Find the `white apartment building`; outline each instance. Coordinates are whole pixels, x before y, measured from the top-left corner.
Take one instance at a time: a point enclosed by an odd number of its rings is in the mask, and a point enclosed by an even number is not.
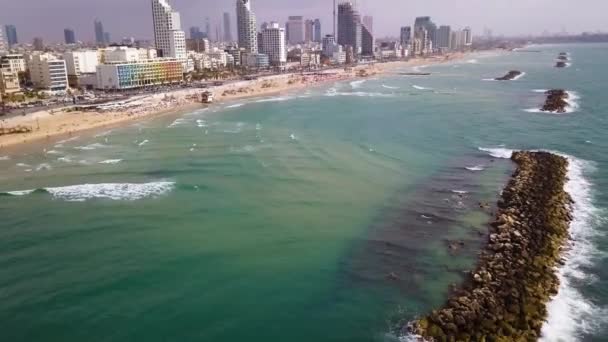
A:
[[[12,72],[18,73],[21,72],[25,72],[27,68],[26,67],[25,57],[21,54],[9,54],[0,57],[0,68],[8,69]]]
[[[240,48],[244,48],[248,53],[258,53],[257,28],[255,13],[251,10],[251,0],[236,0],[237,25],[238,27],[238,43]]]
[[[33,54],[28,61],[28,65],[32,82],[36,88],[54,91],[65,90],[68,88],[68,77],[66,65],[66,62],[48,53],[42,54]]]
[[[8,69],[0,68],[0,99],[3,94],[7,94],[16,93],[21,91],[20,86],[18,74]]]
[[[140,49],[123,46],[118,47],[113,47],[99,50],[101,55],[100,59],[102,63],[125,62],[133,62],[140,61],[157,58],[157,51],[154,49]]]
[[[152,4],[155,44],[159,57],[168,57],[186,60],[186,48],[185,33],[181,29],[181,23],[180,14],[172,9],[166,0],[152,0]]]
[[[86,50],[82,51],[71,51],[63,53],[63,59],[65,60],[67,69],[68,75],[78,75],[96,72],[96,68],[99,63],[98,58],[98,52],[95,50]]]
[[[268,55],[270,65],[284,65],[287,61],[287,51],[286,44],[285,29],[280,27],[278,23],[272,22],[262,31],[263,43],[262,45],[264,54]]]

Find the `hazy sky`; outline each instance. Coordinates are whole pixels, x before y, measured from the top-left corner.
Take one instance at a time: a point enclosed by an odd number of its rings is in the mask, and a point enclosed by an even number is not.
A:
[[[430,15],[437,24],[447,24],[457,27],[471,26],[475,32],[481,33],[485,27],[492,29],[495,34],[538,34],[545,30],[556,32],[564,30],[574,32],[608,30],[608,0],[396,0],[358,0],[361,13],[374,16],[374,31],[377,36],[398,35],[400,26],[412,25],[415,16]],[[34,36],[41,36],[47,41],[63,41],[63,29],[67,27],[75,29],[77,40],[93,41],[93,20],[98,17],[115,41],[124,36],[152,38],[151,0],[0,0],[0,24],[16,24],[20,42],[30,42]],[[283,24],[289,15],[301,15],[322,20],[324,34],[331,31],[331,9],[333,0],[251,0],[259,22],[274,20]],[[181,13],[183,30],[187,32],[190,26],[204,26],[204,18],[209,16],[214,32],[224,10],[231,14],[234,27],[235,0],[169,0],[173,7]]]

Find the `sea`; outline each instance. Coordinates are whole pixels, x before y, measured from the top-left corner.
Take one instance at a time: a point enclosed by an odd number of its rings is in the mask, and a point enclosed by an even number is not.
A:
[[[0,152],[0,328],[2,341],[77,341],[350,342],[415,340],[402,329],[407,323],[441,305],[473,267],[486,239],[495,204],[515,167],[508,158],[514,150],[548,150],[570,159],[568,189],[574,199],[571,241],[565,253],[565,265],[557,270],[561,282],[559,294],[551,301],[541,342],[608,341],[608,137],[608,44],[531,46],[514,52],[482,52],[444,64],[401,68],[389,75],[339,82],[270,96],[215,104],[184,113],[167,115]],[[571,93],[568,113],[559,114],[540,112],[545,89],[563,88]],[[513,69],[526,73],[514,81],[490,81]],[[571,64],[562,70],[554,67],[559,52],[568,52]],[[432,76],[405,76],[411,71],[431,72]]]

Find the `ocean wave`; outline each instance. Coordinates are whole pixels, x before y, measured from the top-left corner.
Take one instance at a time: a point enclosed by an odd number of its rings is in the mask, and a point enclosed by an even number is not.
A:
[[[172,128],[178,126],[182,124],[186,121],[184,118],[179,118],[175,120],[166,128]]]
[[[471,64],[477,64],[479,63],[477,59],[469,59],[471,60],[467,60],[466,63]]]
[[[74,137],[57,142],[57,144],[63,144],[74,141],[79,139],[79,136],[75,136],[77,137]]]
[[[16,166],[19,167],[25,168],[30,167],[31,167],[31,165],[24,163],[17,163]]]
[[[580,97],[577,92],[573,91],[566,91],[568,98],[564,100],[568,103],[565,109],[565,113],[560,113],[556,111],[543,111],[542,109],[536,108],[524,109],[525,112],[532,113],[539,113],[562,114],[569,114],[577,111],[580,107],[579,103]],[[542,89],[535,89],[534,92],[540,93]]]
[[[288,101],[292,99],[294,99],[294,97],[286,96],[279,96],[281,97],[266,98],[254,101],[257,103],[275,102],[279,102]]]
[[[431,88],[429,88],[421,86],[416,85],[412,85],[413,88],[419,90],[434,90]]]
[[[329,91],[324,95],[330,97],[341,96],[345,96],[366,97],[392,97],[396,96],[394,94],[390,94],[373,92],[340,92],[334,91],[336,92],[329,92]]]
[[[143,146],[149,142],[149,140],[145,139],[147,140],[141,141],[143,142],[138,143],[138,146]]]
[[[62,152],[55,150],[50,150],[45,152],[46,154],[50,154],[55,155],[62,154]]]
[[[463,190],[451,190],[452,193],[460,195],[468,194],[470,192]]]
[[[196,120],[197,126],[197,127],[201,128],[208,127],[208,125],[205,120],[199,119]]]
[[[109,130],[104,132],[103,132],[96,135],[94,136],[97,137],[105,137],[109,135],[113,132],[113,130]]]
[[[475,172],[476,171],[481,171],[485,170],[485,166],[483,165],[475,165],[477,166],[465,167],[466,171],[467,170]]]
[[[66,163],[71,163],[72,161],[72,159],[70,157],[66,156],[62,157],[57,158],[57,161],[63,162]]]
[[[565,189],[570,195],[574,201],[572,208],[573,217],[569,231],[571,237],[568,248],[565,253],[565,264],[557,270],[560,283],[558,293],[548,305],[548,318],[542,329],[542,336],[539,341],[544,342],[567,341],[578,341],[581,334],[592,333],[608,323],[608,309],[599,307],[594,304],[579,291],[573,284],[577,282],[591,281],[592,277],[584,272],[584,268],[593,264],[599,253],[592,241],[599,233],[596,228],[602,219],[600,209],[594,205],[592,185],[586,177],[587,173],[593,171],[593,166],[590,162],[561,154],[569,160],[568,179]]]
[[[382,83],[382,87],[388,89],[394,89],[392,90],[396,89],[399,89],[399,87],[390,86],[383,84]]]
[[[94,143],[89,145],[83,146],[77,146],[73,149],[86,151],[93,150],[107,148],[109,148],[109,146],[98,143]]]
[[[37,166],[35,170],[38,171],[47,171],[52,170],[52,168],[50,164],[46,163],[42,163]]]
[[[123,161],[121,160],[123,159],[107,159],[109,160],[100,161],[99,164],[117,164]]]
[[[93,184],[87,184],[58,187],[51,187],[38,189],[11,191],[0,194],[15,196],[23,196],[35,193],[49,193],[53,198],[72,202],[82,202],[87,200],[96,199],[123,200],[130,201],[138,200],[150,197],[156,197],[166,193],[172,190],[175,184],[174,182],[152,182],[150,183],[115,183]]]
[[[236,108],[240,107],[244,105],[244,103],[240,103],[232,105],[231,105],[224,107],[227,108]]]
[[[516,76],[511,80],[514,81],[515,81],[520,79],[526,75],[526,72],[522,72],[522,73]]]
[[[0,156],[0,161],[4,161],[12,159],[9,157],[11,156]]]
[[[481,151],[486,152],[491,156],[495,158],[508,159],[510,159],[514,151],[515,150],[500,147],[496,148],[489,148],[479,147],[478,150]]]
[[[293,133],[289,136],[291,140],[296,141],[298,140],[298,137],[294,134]]]
[[[350,82],[350,85],[353,89],[357,89],[361,87],[366,81],[367,80],[356,80],[358,81],[354,81]]]
[[[532,92],[539,93],[545,93],[550,90],[547,89],[533,89]]]

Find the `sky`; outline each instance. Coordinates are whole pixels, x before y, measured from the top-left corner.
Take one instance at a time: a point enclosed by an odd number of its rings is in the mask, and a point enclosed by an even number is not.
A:
[[[357,0],[361,15],[372,15],[374,19],[374,34],[379,37],[399,35],[399,27],[412,25],[416,16],[432,16],[436,23],[442,25],[446,24],[456,28],[471,26],[474,32],[480,33],[487,27],[495,34],[514,35],[540,34],[544,31],[579,33],[585,31],[608,31],[608,22],[605,18],[608,12],[608,0],[394,0]],[[98,17],[115,42],[124,37],[134,37],[138,39],[152,39],[151,0],[0,0],[0,24],[16,24],[20,42],[30,42],[35,37],[41,37],[47,42],[63,42],[63,28],[75,29],[77,41],[90,41],[94,40],[93,21]],[[308,18],[321,18],[324,35],[332,32],[332,0],[251,0],[259,24],[265,21],[276,21],[283,25],[289,15],[302,15]],[[222,12],[229,12],[232,18],[233,36],[236,36],[235,17],[235,0],[169,0],[175,10],[181,13],[183,30],[188,34],[189,26],[199,26],[204,30],[206,17],[210,18],[213,32],[221,22]]]

